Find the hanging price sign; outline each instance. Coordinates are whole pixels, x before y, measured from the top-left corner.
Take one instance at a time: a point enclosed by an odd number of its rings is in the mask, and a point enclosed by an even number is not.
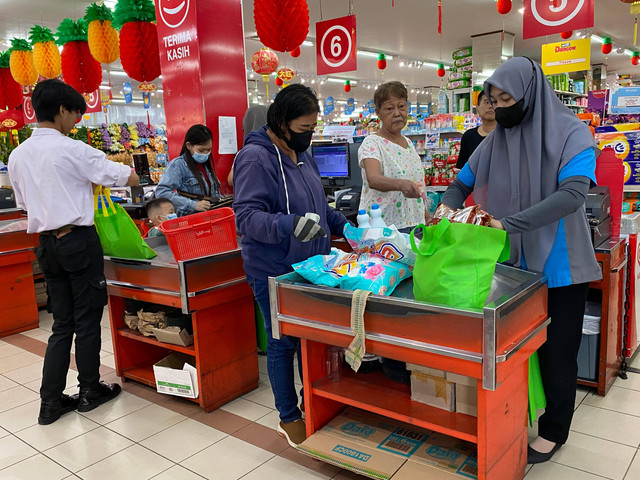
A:
[[[356,15],[348,16],[316,23],[317,74],[320,75],[330,74],[357,70],[356,43]]]

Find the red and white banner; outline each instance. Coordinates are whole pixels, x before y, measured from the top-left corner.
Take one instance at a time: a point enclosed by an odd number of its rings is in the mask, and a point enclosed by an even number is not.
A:
[[[594,27],[594,0],[524,0],[523,33],[523,39],[533,38],[568,31]]]
[[[357,63],[356,18],[355,14],[348,16],[316,23],[317,75],[331,74],[357,70]]]
[[[24,124],[30,124],[37,123],[36,115],[32,105],[31,98],[30,94],[23,96],[23,107],[22,111],[24,119]]]
[[[82,95],[84,96],[87,108],[85,113],[96,113],[101,111],[100,92],[99,88],[95,91]]]

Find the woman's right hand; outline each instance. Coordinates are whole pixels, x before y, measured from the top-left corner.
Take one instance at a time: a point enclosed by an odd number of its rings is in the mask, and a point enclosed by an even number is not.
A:
[[[205,200],[201,200],[196,203],[196,205],[195,210],[199,212],[203,212],[209,210],[211,206],[210,202]]]
[[[420,185],[416,183],[409,180],[400,180],[400,190],[406,198],[417,198],[421,197],[422,191]]]

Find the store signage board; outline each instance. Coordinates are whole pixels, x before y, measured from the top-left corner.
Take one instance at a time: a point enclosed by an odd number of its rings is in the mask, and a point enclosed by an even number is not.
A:
[[[98,88],[97,90],[83,95],[86,103],[86,113],[95,113],[100,112],[102,108],[100,100],[101,98],[101,92]]]
[[[583,39],[546,44],[542,45],[542,68],[545,75],[550,75],[590,69],[590,61],[591,39]]]
[[[609,104],[609,113],[614,114],[636,114],[640,113],[640,87],[621,87],[612,92]]]
[[[340,137],[345,137],[351,140],[355,134],[356,126],[340,125],[331,125],[324,127],[322,134],[323,136]]]
[[[609,99],[609,90],[594,90],[588,92],[588,108],[592,110],[604,111],[608,107]]]
[[[356,18],[355,14],[339,18],[316,23],[317,75],[323,75],[332,74],[357,70],[357,63]]]
[[[30,124],[37,123],[37,120],[34,108],[33,108],[31,100],[31,95],[27,96],[23,96],[23,110],[22,108],[25,124]]]
[[[196,0],[156,0],[155,2],[162,76],[164,106],[166,117],[173,120],[167,124],[167,133],[170,159],[178,156],[186,131],[191,125],[205,123],[205,117],[201,81],[200,56],[198,42]]]
[[[523,39],[527,39],[569,31],[594,27],[594,6],[595,0],[524,0],[523,31]]]

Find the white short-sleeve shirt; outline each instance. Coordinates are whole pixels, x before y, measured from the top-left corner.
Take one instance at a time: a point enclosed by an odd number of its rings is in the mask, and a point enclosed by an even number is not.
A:
[[[28,233],[36,233],[57,229],[65,225],[90,226],[94,223],[94,203],[91,183],[107,186],[125,186],[131,172],[131,168],[108,160],[104,153],[80,141],[71,139],[53,128],[37,128],[31,137],[17,147],[9,157],[8,173],[15,193],[17,204],[28,212]]]
[[[409,180],[420,183],[424,188],[424,171],[421,160],[413,144],[408,138],[404,137],[407,142],[407,149],[402,147],[376,134],[372,134],[365,138],[358,151],[358,157],[362,175],[363,184],[359,209],[365,209],[369,214],[372,204],[377,203],[380,207],[385,224],[389,226],[394,225],[399,229],[415,226],[425,222],[425,214],[422,199],[414,199],[406,198],[401,191],[393,191],[383,192],[370,188],[363,165],[363,160],[369,158],[379,160],[381,167],[382,175],[389,178]]]

